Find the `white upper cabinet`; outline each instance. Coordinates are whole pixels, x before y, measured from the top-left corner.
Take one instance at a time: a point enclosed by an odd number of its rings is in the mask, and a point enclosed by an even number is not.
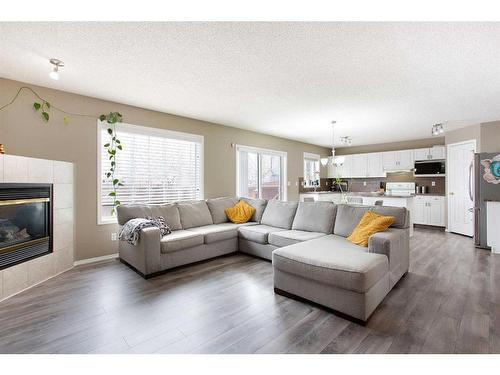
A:
[[[446,157],[446,150],[445,146],[434,146],[430,148],[415,149],[414,152],[414,158],[416,161],[427,160],[434,160],[445,159]]]
[[[383,166],[382,153],[369,153],[371,154],[367,154],[367,172],[366,176],[369,177],[385,177],[385,174]]]
[[[367,154],[356,154],[352,156],[351,161],[352,161],[351,166],[351,177],[366,177],[367,175]]]
[[[382,154],[383,166],[384,171],[409,170],[414,168],[413,150],[403,150],[401,151],[395,151],[385,152]]]

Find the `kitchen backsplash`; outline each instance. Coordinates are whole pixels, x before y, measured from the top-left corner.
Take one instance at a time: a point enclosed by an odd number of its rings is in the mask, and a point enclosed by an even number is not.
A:
[[[406,173],[388,173],[388,177],[372,178],[348,178],[343,180],[348,181],[349,187],[349,191],[356,192],[371,192],[379,189],[381,183],[390,182],[414,182],[419,186],[427,186],[427,193],[432,194],[445,195],[445,177],[414,177],[412,172]],[[320,185],[316,190],[319,191],[326,191],[330,190],[334,179],[330,178],[321,178]],[[314,188],[307,188],[303,187],[303,178],[299,178],[299,193],[302,193],[314,191]],[[431,186],[433,181],[436,186]]]

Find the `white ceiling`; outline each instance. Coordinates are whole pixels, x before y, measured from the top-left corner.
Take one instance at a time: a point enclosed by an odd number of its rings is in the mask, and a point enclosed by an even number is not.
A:
[[[326,146],[331,142],[331,119],[337,120],[336,137],[351,135],[354,145],[390,142],[430,137],[431,124],[444,121],[447,130],[477,123],[500,119],[500,23],[332,23],[0,23],[0,76],[81,94]],[[47,77],[50,70],[48,58],[61,58],[66,64],[58,82]]]

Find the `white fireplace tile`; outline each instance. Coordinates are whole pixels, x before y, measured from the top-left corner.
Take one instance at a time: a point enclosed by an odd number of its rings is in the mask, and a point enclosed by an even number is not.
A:
[[[54,161],[54,183],[73,183],[73,164],[68,162],[56,161]]]
[[[28,182],[28,158],[19,156],[11,155],[4,155],[4,161],[3,165],[4,173],[4,182],[19,183]]]
[[[53,236],[54,234],[54,251],[56,252],[61,250],[67,247],[73,243],[73,239],[74,233],[73,224],[71,221],[70,223],[66,223],[54,225]]]
[[[28,266],[28,279],[29,285],[33,285],[45,280],[53,276],[55,272],[55,268],[53,254],[50,254],[37,258],[27,262]]]
[[[73,267],[73,255],[72,248],[67,248],[62,251],[54,254],[55,264],[55,271],[56,273],[60,273],[70,269]]]
[[[25,289],[29,286],[28,281],[28,268],[27,263],[21,263],[21,264],[7,268],[3,272],[3,293],[5,297],[12,295]]]
[[[56,209],[73,207],[73,184],[62,184],[58,183],[54,185],[54,208]]]
[[[53,161],[49,160],[31,158],[27,158],[28,160],[28,182],[33,183],[53,183],[54,170]]]
[[[54,225],[68,223],[73,223],[74,219],[74,217],[73,208],[62,208],[60,209],[55,209],[54,212]]]
[[[0,182],[3,182],[4,178],[4,155],[0,154]]]

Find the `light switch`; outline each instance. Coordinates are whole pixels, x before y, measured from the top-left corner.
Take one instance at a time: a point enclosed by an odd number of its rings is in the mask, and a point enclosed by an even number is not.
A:
[[[287,181],[287,186],[291,186],[291,182],[289,181]]]
[[[435,181],[432,181],[431,184],[431,186],[435,187],[436,186]]]
[[[363,186],[367,186],[367,182],[365,181],[363,181]]]

